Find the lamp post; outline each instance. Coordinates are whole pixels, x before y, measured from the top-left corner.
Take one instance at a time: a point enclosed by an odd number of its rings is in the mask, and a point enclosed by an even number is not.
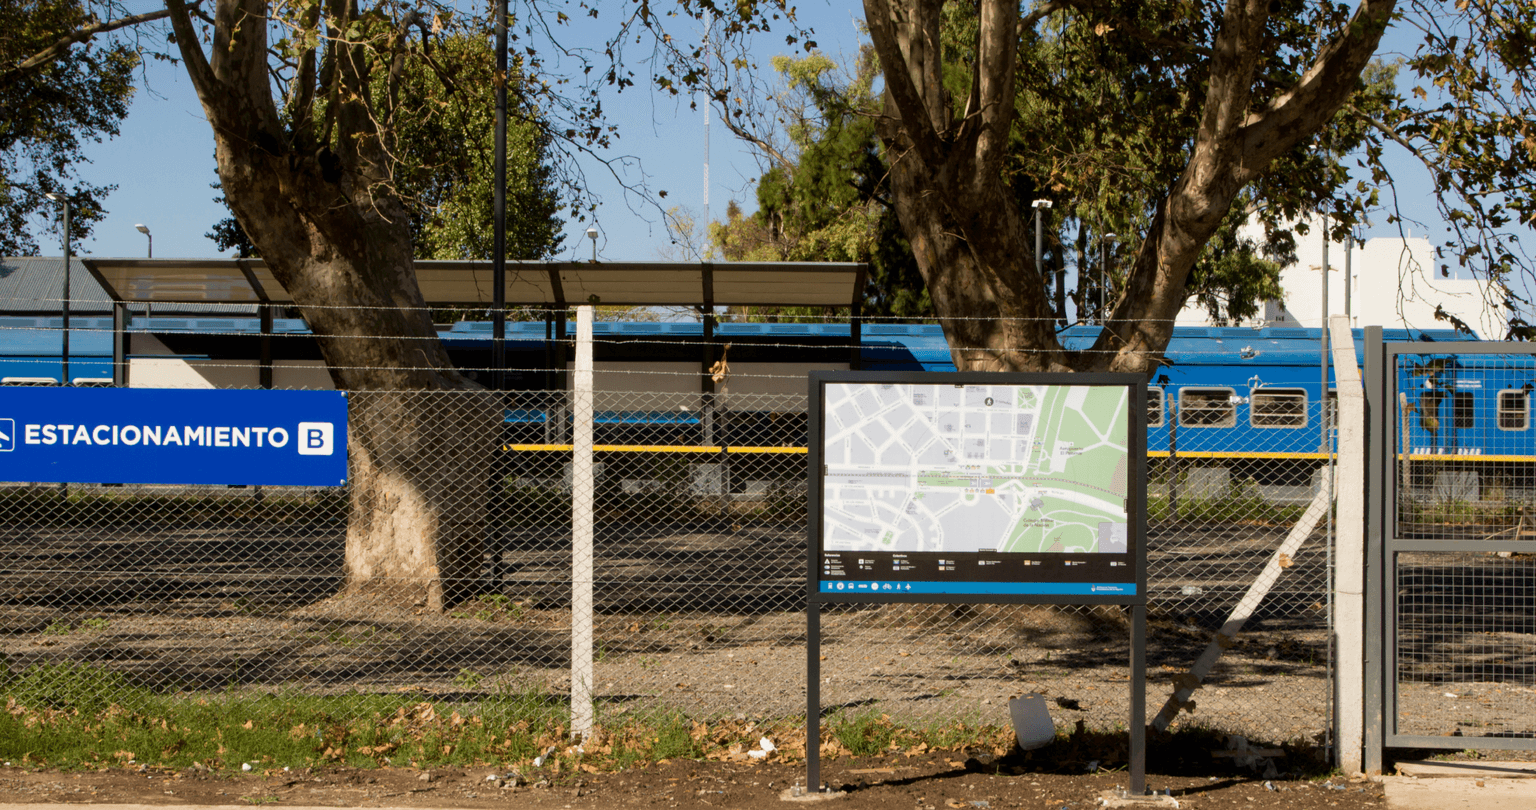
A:
[[[1109,264],[1110,246],[1117,237],[1116,233],[1105,233],[1101,239],[1101,251],[1102,255],[1100,287],[1099,292],[1099,310],[1098,319],[1101,326],[1105,323],[1105,311],[1107,304],[1106,296],[1109,279]]]
[[[153,238],[150,230],[145,224],[135,224],[135,229],[146,236],[148,239],[148,245],[147,258],[153,258]]]
[[[493,224],[492,268],[493,274],[492,355],[491,388],[500,391],[504,386],[505,348],[505,302],[506,263],[505,220],[506,216],[507,90],[508,66],[507,0],[498,0],[495,5],[493,23],[496,49],[495,68],[496,93],[494,113]]]
[[[1036,232],[1035,249],[1035,259],[1037,274],[1044,280],[1043,261],[1043,210],[1052,208],[1052,201],[1047,199],[1040,199],[1032,201],[1032,206],[1035,211],[1035,228]],[[1064,269],[1058,271],[1055,285],[1057,317],[1060,325],[1065,325],[1065,316]]]
[[[61,384],[66,386],[70,384],[69,370],[70,340],[70,281],[71,277],[70,234],[70,208],[68,199],[64,194],[51,192],[44,195],[51,200],[60,203],[62,208],[63,282],[62,305],[61,309],[62,321],[62,371]]]
[[[585,232],[586,235],[592,243],[592,262],[597,262],[597,247],[596,243],[598,238],[599,232],[595,227],[589,227]]]

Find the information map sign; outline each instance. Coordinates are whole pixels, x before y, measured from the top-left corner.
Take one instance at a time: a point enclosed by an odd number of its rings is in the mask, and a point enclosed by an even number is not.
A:
[[[1127,374],[1059,374],[812,372],[810,379],[811,600],[825,602],[942,601],[1145,604],[1145,381]]]

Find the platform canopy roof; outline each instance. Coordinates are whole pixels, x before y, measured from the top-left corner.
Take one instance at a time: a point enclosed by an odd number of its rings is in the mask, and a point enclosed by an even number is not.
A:
[[[868,265],[857,263],[742,262],[738,263],[619,262],[508,262],[506,266],[505,299],[509,306],[542,305],[556,307],[587,303],[596,295],[599,304],[637,306],[856,306],[861,299]],[[140,259],[82,258],[84,263],[112,299],[123,302],[242,303],[292,304],[293,299],[260,259]],[[428,306],[477,308],[493,303],[493,271],[490,261],[419,261],[414,264],[421,289]]]

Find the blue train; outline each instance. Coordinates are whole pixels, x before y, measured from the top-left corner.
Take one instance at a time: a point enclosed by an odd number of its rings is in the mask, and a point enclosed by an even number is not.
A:
[[[848,324],[718,323],[707,345],[708,359],[723,361],[726,383],[707,408],[700,408],[706,340],[700,323],[600,322],[594,325],[600,444],[690,447],[778,448],[804,446],[804,372],[814,368],[923,371],[955,370],[938,325],[864,324],[855,343]],[[1258,469],[1277,459],[1321,461],[1320,398],[1324,397],[1317,329],[1178,328],[1166,353],[1167,364],[1148,384],[1148,445],[1151,456],[1219,460],[1234,468]],[[1469,460],[1536,460],[1530,401],[1536,365],[1477,355],[1422,356],[1400,371],[1399,417],[1411,456],[1454,456]],[[267,341],[277,387],[324,387],[330,384],[318,352],[301,319],[278,319],[264,339],[257,318],[199,317],[139,317],[129,327],[129,384],[138,387],[183,385],[255,387],[262,340]],[[566,351],[544,322],[507,323],[506,382],[514,401],[507,411],[509,445],[547,445],[565,438],[543,392],[565,388]],[[0,317],[0,379],[9,384],[55,384],[61,375],[59,317]],[[71,323],[70,378],[77,384],[108,384],[112,378],[110,318],[76,316]],[[460,368],[483,381],[490,362],[490,323],[460,321],[439,333]],[[1385,330],[1385,340],[1452,344],[1476,338],[1448,330]],[[1068,349],[1087,348],[1098,328],[1077,326],[1061,334]]]

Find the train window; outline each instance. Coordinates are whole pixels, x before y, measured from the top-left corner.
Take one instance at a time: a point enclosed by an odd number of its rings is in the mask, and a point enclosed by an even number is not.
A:
[[[1252,426],[1266,428],[1295,428],[1304,427],[1307,423],[1307,393],[1301,389],[1279,389],[1261,388],[1253,392],[1250,399],[1250,420]]]
[[[1529,400],[1527,392],[1523,390],[1506,390],[1498,393],[1497,406],[1497,424],[1500,429],[1520,431],[1529,429]]]
[[[1147,427],[1160,427],[1164,425],[1164,392],[1159,388],[1149,386],[1147,390]]]
[[[45,386],[54,386],[58,385],[58,380],[50,377],[5,377],[0,379],[0,385],[9,386],[28,386],[32,387]]]
[[[1453,427],[1459,429],[1468,429],[1474,427],[1474,395],[1470,392],[1454,392],[1452,405]]]
[[[1184,427],[1231,427],[1235,425],[1235,416],[1234,391],[1229,388],[1182,388],[1179,395],[1179,426]]]

